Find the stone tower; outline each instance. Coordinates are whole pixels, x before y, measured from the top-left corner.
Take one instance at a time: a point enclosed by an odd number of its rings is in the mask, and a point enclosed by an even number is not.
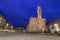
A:
[[[38,18],[32,17],[30,18],[30,22],[28,26],[27,27],[27,31],[30,32],[42,32],[40,31],[45,30],[46,23],[46,19],[44,18],[42,18],[42,11],[40,6],[38,6],[37,9]]]
[[[38,18],[42,18],[42,10],[40,6],[38,6],[37,9]]]

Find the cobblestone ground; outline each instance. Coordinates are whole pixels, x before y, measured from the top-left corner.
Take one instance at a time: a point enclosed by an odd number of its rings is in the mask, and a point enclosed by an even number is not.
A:
[[[35,33],[7,33],[5,34],[0,34],[0,40],[60,40],[60,37],[58,36],[54,36],[45,34]]]

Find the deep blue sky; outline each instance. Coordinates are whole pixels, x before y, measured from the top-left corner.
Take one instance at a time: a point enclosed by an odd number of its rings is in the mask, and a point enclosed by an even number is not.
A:
[[[60,18],[60,0],[0,0],[0,14],[1,14],[6,18],[7,22],[8,22],[15,26],[21,26],[19,25],[26,26],[29,22],[30,17],[37,17],[37,11],[36,13],[37,7],[39,4],[42,8],[42,17],[45,18],[46,18],[46,23],[48,23],[56,19]]]

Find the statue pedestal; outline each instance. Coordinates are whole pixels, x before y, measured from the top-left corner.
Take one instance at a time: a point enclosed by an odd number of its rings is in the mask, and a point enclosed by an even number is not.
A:
[[[46,19],[44,18],[35,18],[31,17],[29,25],[27,27],[27,31],[30,32],[40,32],[45,30],[46,26],[45,22],[46,24]]]

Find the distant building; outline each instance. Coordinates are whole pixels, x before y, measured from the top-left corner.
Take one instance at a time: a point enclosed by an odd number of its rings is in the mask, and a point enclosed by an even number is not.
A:
[[[3,28],[5,27],[6,23],[6,19],[1,15],[0,16],[0,27]]]
[[[24,27],[17,27],[15,28],[16,32],[24,32]]]
[[[6,22],[6,20],[1,14],[0,16],[0,29],[3,29],[1,28],[6,29],[12,29],[11,25],[12,27],[12,25]]]

